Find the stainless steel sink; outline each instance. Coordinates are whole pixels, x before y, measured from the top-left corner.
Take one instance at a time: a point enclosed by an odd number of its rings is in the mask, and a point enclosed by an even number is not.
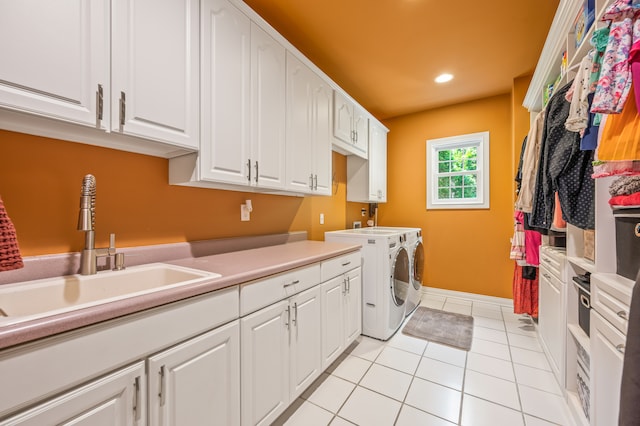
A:
[[[145,265],[135,266],[119,271],[106,271],[91,275],[73,275],[5,285],[0,286],[0,325],[5,325],[26,320],[67,312],[74,310],[181,286],[200,283],[219,277],[219,274],[161,263],[154,263]]]

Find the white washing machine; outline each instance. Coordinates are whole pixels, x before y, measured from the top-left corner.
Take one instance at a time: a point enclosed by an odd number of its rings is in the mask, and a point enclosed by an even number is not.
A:
[[[359,228],[325,233],[325,241],[342,242],[361,245],[362,271],[362,334],[371,337],[383,340],[387,340],[397,331],[405,317],[405,307],[410,285],[410,267],[409,254],[404,244],[405,237],[403,232],[373,228]]]
[[[410,261],[410,265],[411,275],[410,273],[411,284],[409,287],[406,301],[405,316],[409,315],[419,306],[421,299],[424,274],[424,249],[423,245],[422,232],[421,228],[387,227],[376,227],[371,229],[377,229],[381,231],[391,231],[404,233],[405,239],[404,243],[409,255]]]

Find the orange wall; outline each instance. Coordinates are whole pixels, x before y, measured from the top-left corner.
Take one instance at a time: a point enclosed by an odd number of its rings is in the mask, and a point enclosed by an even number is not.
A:
[[[96,175],[97,185],[96,218],[96,245],[101,246],[107,245],[109,232],[116,232],[116,246],[123,247],[250,235],[258,235],[306,230],[310,239],[322,240],[324,231],[344,228],[346,223],[346,157],[333,153],[334,181],[334,196],[295,197],[173,186],[168,184],[168,160],[154,157],[0,130],[0,196],[17,230],[19,244],[23,256],[80,251],[84,243],[83,234],[76,230],[81,185],[84,174],[90,173]],[[251,198],[254,210],[250,222],[240,222],[240,205]],[[319,212],[325,213],[325,225],[319,225]]]
[[[509,257],[513,210],[512,197],[512,156],[511,95],[503,95],[401,117],[384,122],[390,130],[388,137],[388,203],[379,205],[379,224],[387,226],[412,226],[422,228],[425,250],[425,286],[509,298],[513,297],[511,289],[513,264]],[[426,210],[426,140],[471,133],[490,131],[490,210]]]

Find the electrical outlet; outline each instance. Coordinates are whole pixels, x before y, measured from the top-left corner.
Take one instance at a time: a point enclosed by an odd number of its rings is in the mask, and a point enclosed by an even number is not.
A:
[[[324,214],[322,213],[320,213],[320,224],[323,225],[324,223]]]
[[[250,211],[247,205],[246,204],[242,204],[241,207],[241,221],[250,221]]]

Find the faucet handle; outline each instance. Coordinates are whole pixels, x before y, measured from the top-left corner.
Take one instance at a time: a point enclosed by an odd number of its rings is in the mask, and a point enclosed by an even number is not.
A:
[[[109,243],[108,252],[109,255],[113,255],[116,254],[115,237],[115,233],[110,233]]]
[[[113,270],[116,271],[123,270],[125,269],[124,260],[124,253],[120,252],[116,253],[115,252],[114,261],[114,265]]]

